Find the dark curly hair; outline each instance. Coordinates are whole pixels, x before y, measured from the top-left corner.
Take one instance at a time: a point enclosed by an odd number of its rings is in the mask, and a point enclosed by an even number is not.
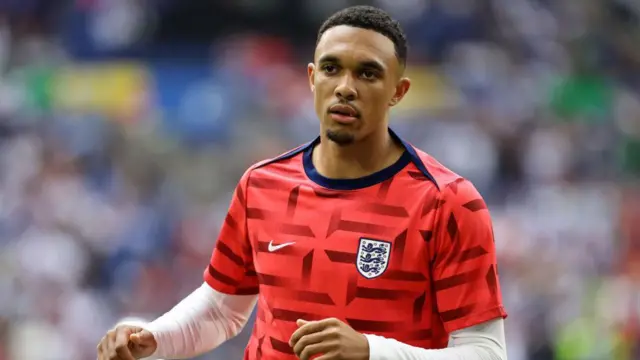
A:
[[[403,67],[406,63],[407,55],[408,50],[406,36],[398,21],[394,20],[388,13],[381,9],[370,6],[352,6],[339,11],[330,16],[321,26],[318,32],[317,43],[327,30],[337,26],[343,25],[371,30],[379,33],[390,39],[394,44],[397,58]]]

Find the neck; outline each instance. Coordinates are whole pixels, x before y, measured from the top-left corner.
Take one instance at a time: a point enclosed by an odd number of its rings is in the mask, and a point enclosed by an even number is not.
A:
[[[321,136],[321,141],[313,151],[313,163],[319,173],[328,178],[339,179],[353,179],[363,177],[374,173],[394,164],[401,156],[404,151],[403,147],[396,143],[390,135],[386,128],[383,131],[372,134],[366,138],[352,144],[344,146],[339,145],[328,139],[324,133]]]

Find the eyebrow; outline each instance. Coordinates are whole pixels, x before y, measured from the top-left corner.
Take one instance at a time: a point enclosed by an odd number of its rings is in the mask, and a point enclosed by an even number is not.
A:
[[[375,70],[379,72],[384,72],[385,68],[380,62],[373,60],[367,60],[359,63],[359,68],[371,69]],[[340,60],[337,56],[333,55],[323,55],[318,61],[319,64],[328,63],[333,63],[340,64]]]
[[[385,68],[383,65],[376,61],[375,61],[369,60],[371,61],[365,61],[360,63],[360,67],[366,69],[371,69],[381,73],[384,72]]]

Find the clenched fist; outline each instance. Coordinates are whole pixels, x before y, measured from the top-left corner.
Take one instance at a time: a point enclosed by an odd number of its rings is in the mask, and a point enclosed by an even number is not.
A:
[[[364,335],[356,331],[344,322],[334,318],[317,321],[311,321],[297,320],[298,329],[293,334],[290,339],[289,343],[297,357],[301,360],[308,360],[312,358],[319,360],[365,360],[370,358],[368,341]]]
[[[98,360],[131,360],[140,359],[151,356],[156,351],[157,344],[152,333],[138,326],[124,325],[120,325],[110,331],[105,335],[97,346]]]

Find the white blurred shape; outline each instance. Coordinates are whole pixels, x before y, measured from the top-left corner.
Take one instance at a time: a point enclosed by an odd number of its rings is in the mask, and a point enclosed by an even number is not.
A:
[[[98,46],[105,48],[117,48],[131,45],[141,38],[145,29],[145,12],[139,1],[125,0],[110,0],[101,2],[97,12],[94,15],[90,30],[93,38]]]
[[[88,291],[72,291],[63,295],[63,299],[60,311],[60,327],[59,331],[76,340],[80,346],[86,349],[90,349],[96,345],[98,341],[110,326],[111,319],[108,304],[100,294]]]
[[[87,254],[69,235],[53,230],[30,228],[20,239],[17,245],[20,268],[22,273],[26,278],[34,281],[47,280],[71,287],[79,284],[83,277],[88,264]]]
[[[530,140],[524,153],[524,171],[533,181],[546,181],[559,180],[568,168],[570,164],[572,152],[570,143],[566,137],[560,132],[553,130],[543,129],[539,129],[532,134]]]
[[[58,329],[44,322],[36,321],[22,321],[13,328],[9,335],[9,359],[32,360],[57,360],[78,359],[79,355],[75,346],[70,346],[65,334]]]
[[[463,176],[470,179],[477,187],[481,188],[488,184],[494,176],[497,163],[497,150],[493,141],[476,123],[448,123],[435,129],[422,145],[423,148],[446,166]]]

